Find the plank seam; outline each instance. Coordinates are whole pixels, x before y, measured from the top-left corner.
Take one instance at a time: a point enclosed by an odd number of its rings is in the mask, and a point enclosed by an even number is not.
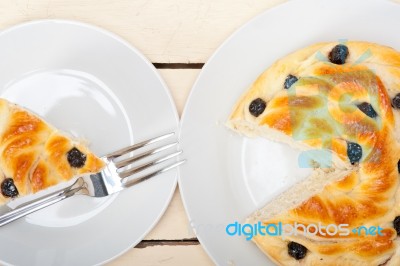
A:
[[[191,239],[171,240],[145,240],[141,241],[138,245],[135,246],[135,248],[144,248],[156,246],[184,246],[199,245],[199,241],[195,238],[189,238]]]
[[[202,68],[204,65],[204,63],[153,63],[154,66],[158,69],[202,69]]]

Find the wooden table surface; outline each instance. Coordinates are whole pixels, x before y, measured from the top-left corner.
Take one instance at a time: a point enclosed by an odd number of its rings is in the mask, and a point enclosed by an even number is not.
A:
[[[243,24],[264,11],[285,1],[286,0],[114,0],[0,0],[0,30],[4,29],[19,23],[39,19],[62,19],[75,20],[96,25],[119,35],[141,51],[156,67],[166,82],[175,101],[180,116],[188,95],[196,78],[200,72],[203,65],[221,43]],[[127,265],[213,265],[212,261],[201,247],[189,225],[178,187],[168,209],[158,224],[146,237],[143,241],[123,255],[107,264],[111,266]]]

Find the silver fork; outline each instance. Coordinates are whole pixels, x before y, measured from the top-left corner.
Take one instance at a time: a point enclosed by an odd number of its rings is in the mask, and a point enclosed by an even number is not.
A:
[[[106,164],[103,170],[96,174],[81,176],[71,185],[52,193],[19,205],[13,209],[3,206],[3,212],[0,216],[0,227],[27,215],[61,201],[74,195],[79,194],[95,197],[104,197],[140,183],[153,177],[183,164],[185,160],[178,161],[155,169],[155,166],[172,159],[182,153],[182,151],[173,152],[132,168],[132,164],[177,145],[177,141],[172,143],[148,150],[139,154],[131,155],[128,158],[123,158],[131,153],[144,147],[164,140],[174,135],[174,133],[170,133],[141,142],[106,155],[101,158]],[[135,175],[139,175],[144,172],[144,175],[132,179],[131,177]]]

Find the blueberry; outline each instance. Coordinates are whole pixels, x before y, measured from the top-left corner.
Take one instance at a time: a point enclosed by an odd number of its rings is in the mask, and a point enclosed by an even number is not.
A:
[[[393,222],[394,229],[395,229],[398,235],[400,235],[400,216],[399,216],[395,217],[395,218]]]
[[[400,173],[400,159],[398,162],[398,166],[397,164],[398,168],[398,173]]]
[[[16,186],[15,186],[14,182],[12,178],[6,178],[2,181],[1,186],[1,191],[4,197],[9,197],[13,198],[19,195],[19,193]]]
[[[347,142],[347,154],[350,161],[352,165],[353,165],[358,162],[359,162],[362,156],[362,148],[359,144],[351,142]]]
[[[395,109],[400,109],[400,93],[398,93],[392,100],[392,107],[397,108]]]
[[[67,159],[71,167],[78,168],[80,168],[84,166],[86,161],[86,155],[84,154],[76,148],[74,146],[67,154]]]
[[[288,253],[289,255],[297,260],[303,259],[306,256],[307,252],[307,248],[300,244],[295,242],[289,242],[288,247]]]
[[[250,105],[249,107],[249,111],[253,116],[257,117],[261,114],[262,114],[266,107],[266,102],[260,98],[256,98],[258,99],[253,100]]]
[[[347,56],[348,58],[349,52],[348,47],[342,44],[338,44],[333,48],[329,54],[329,59],[332,63],[341,65],[345,63]]]
[[[284,83],[284,87],[285,89],[289,89],[294,83],[298,81],[298,78],[296,76],[289,74],[286,78]]]
[[[356,106],[360,109],[360,110],[368,116],[372,118],[375,118],[377,115],[376,111],[374,109],[371,104],[367,103],[368,102],[364,102]]]

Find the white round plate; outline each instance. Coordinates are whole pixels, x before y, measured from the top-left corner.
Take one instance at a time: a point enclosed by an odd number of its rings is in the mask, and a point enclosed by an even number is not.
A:
[[[81,139],[87,140],[92,151],[100,156],[142,140],[170,132],[176,132],[178,127],[178,118],[175,106],[164,83],[151,63],[135,49],[119,37],[98,28],[77,22],[53,20],[42,20],[28,23],[13,27],[0,33],[0,96],[31,110],[40,115],[56,127]],[[165,211],[176,187],[177,171],[170,171],[120,193],[106,198],[97,199],[83,196],[76,196],[0,228],[0,258],[2,263],[20,265],[91,265],[104,263],[118,256],[138,243],[153,227]]]
[[[205,250],[218,265],[272,265],[271,261],[250,241],[245,240],[244,236],[230,236],[224,231],[227,225],[236,221],[243,223],[245,218],[272,198],[309,173],[308,169],[299,169],[297,159],[298,154],[284,145],[258,139],[251,140],[231,132],[224,125],[235,103],[240,96],[257,77],[276,60],[296,50],[314,43],[326,41],[361,40],[380,43],[400,49],[400,40],[395,32],[400,26],[400,5],[388,1],[374,0],[333,1],[329,0],[293,0],[269,10],[257,17],[241,28],[222,45],[205,65],[196,82],[187,103],[181,122],[181,147],[189,161],[180,168],[179,184],[185,207],[192,226]]]

